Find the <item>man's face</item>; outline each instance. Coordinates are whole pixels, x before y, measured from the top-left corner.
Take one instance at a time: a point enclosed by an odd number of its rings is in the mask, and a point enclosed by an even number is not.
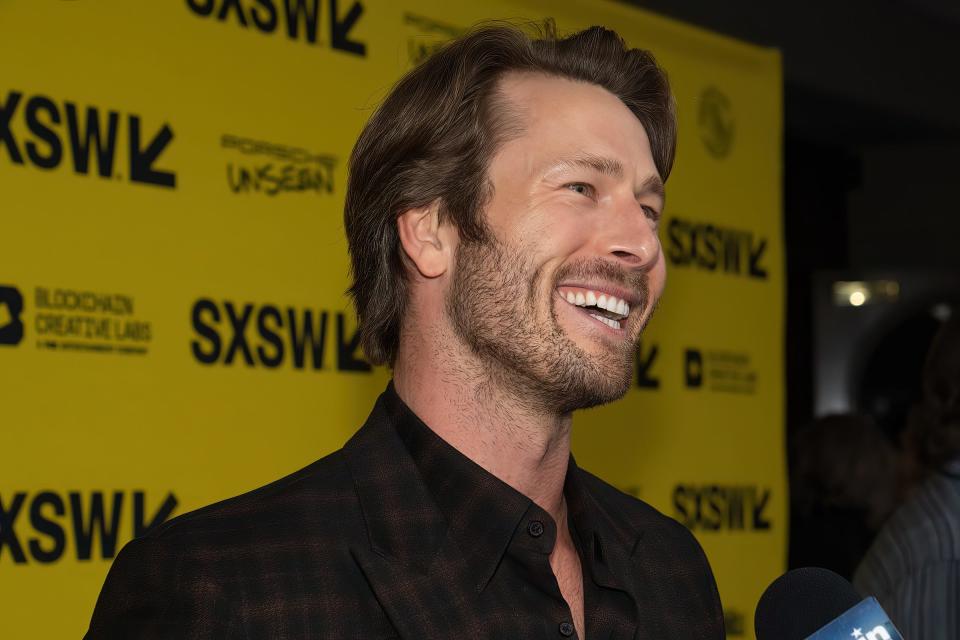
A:
[[[495,191],[484,213],[493,238],[483,243],[462,243],[458,248],[453,282],[447,300],[447,311],[457,335],[480,357],[489,375],[521,392],[534,409],[566,412],[616,400],[629,389],[635,345],[664,287],[665,271],[656,225],[663,206],[662,186],[643,126],[619,99],[599,86],[535,74],[512,74],[503,80],[500,90],[524,123],[523,133],[504,143],[490,162],[489,177]]]

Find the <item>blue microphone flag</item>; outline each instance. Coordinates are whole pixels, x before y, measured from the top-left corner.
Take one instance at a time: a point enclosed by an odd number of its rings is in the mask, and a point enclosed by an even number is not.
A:
[[[811,635],[807,640],[904,640],[874,596],[865,599]]]

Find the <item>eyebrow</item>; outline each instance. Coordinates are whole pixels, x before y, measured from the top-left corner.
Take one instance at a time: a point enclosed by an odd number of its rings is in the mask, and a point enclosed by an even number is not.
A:
[[[664,204],[665,206],[666,196],[665,186],[659,175],[653,174],[646,179],[642,184],[640,190],[636,193],[637,197],[646,192],[650,192],[659,197],[663,206]]]
[[[622,179],[625,173],[623,165],[620,161],[612,158],[590,154],[581,154],[565,159],[558,163],[558,166],[566,166],[587,168],[617,179]],[[666,195],[664,183],[658,175],[654,174],[646,178],[634,196],[638,197],[645,193],[649,192],[657,196],[665,203]]]
[[[622,163],[615,159],[589,154],[581,154],[570,158],[565,159],[558,164],[591,169],[600,173],[606,175],[616,178],[622,178],[624,174],[624,169]]]

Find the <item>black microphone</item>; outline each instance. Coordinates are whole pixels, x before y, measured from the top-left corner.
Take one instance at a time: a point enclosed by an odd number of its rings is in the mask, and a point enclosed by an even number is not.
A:
[[[874,597],[863,599],[846,579],[829,570],[820,568],[803,568],[791,571],[776,579],[766,590],[758,602],[755,618],[755,629],[757,640],[841,640],[904,640]]]

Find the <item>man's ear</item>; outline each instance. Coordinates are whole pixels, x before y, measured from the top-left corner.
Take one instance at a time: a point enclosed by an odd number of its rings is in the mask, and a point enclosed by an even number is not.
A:
[[[397,226],[401,246],[407,257],[424,278],[437,278],[449,270],[452,263],[454,245],[456,241],[456,233],[451,225],[440,225],[440,202],[437,200],[426,206],[407,210],[397,217]]]

